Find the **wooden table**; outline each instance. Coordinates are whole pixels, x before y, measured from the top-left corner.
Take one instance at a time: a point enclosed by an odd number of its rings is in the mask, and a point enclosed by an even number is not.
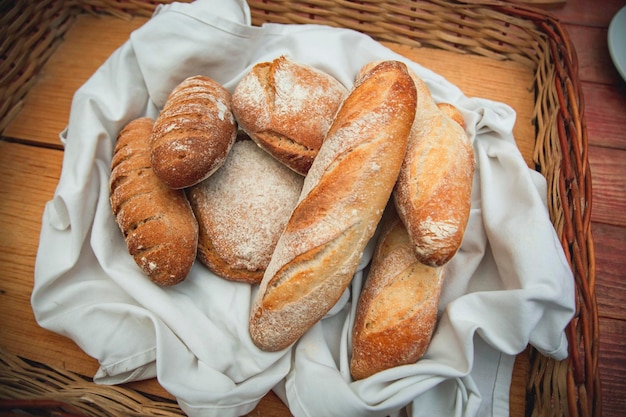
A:
[[[2,133],[0,144],[0,231],[0,270],[3,276],[0,286],[0,347],[21,356],[90,377],[99,367],[95,360],[87,356],[70,340],[40,328],[35,322],[30,306],[34,264],[43,206],[52,196],[60,174],[63,151],[57,134],[66,126],[72,94],[127,37],[131,31],[144,23],[146,19],[136,18],[128,21],[110,17],[81,16],[75,23],[60,48],[55,52],[27,97],[22,110]],[[600,366],[602,378],[604,416],[619,416],[626,407],[626,348],[621,344],[626,330],[626,313],[622,306],[626,300],[626,257],[624,253],[626,239],[626,136],[626,86],[612,66],[606,45],[606,31],[611,17],[626,2],[615,0],[570,0],[551,11],[565,22],[579,56],[590,142],[589,157],[593,175],[594,196],[592,217],[597,259],[597,292],[602,336]],[[513,106],[519,114],[515,132],[521,150],[531,166],[532,144],[523,139],[532,137],[532,93],[523,86],[533,85],[528,70],[512,62],[497,62],[482,58],[470,58],[472,66],[449,53],[400,48],[400,52],[443,75],[463,89],[467,95],[497,99]],[[524,416],[524,362],[520,358],[514,377],[511,402],[511,416]],[[288,410],[271,392],[250,415],[289,416]],[[129,384],[133,388],[154,395],[171,398],[154,380]]]

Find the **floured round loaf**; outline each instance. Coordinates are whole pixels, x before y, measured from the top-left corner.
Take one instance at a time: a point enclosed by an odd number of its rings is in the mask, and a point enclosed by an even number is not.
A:
[[[268,264],[277,241],[288,220],[300,194],[303,178],[273,158],[249,139],[236,141],[225,163],[212,177],[188,189],[189,200],[200,226],[198,257],[208,268],[218,275],[226,279],[251,283],[259,283]]]
[[[153,125],[153,118],[140,118],[129,123],[119,134],[111,164],[110,193],[110,201],[113,213],[124,236],[129,252],[142,270],[153,282],[166,286],[177,284],[186,278],[196,258],[198,234],[198,225],[183,191],[169,188],[160,181],[151,169],[149,154],[149,138]]]
[[[420,263],[416,257],[406,229],[396,213],[392,203],[383,218],[381,230],[365,284],[359,296],[353,331],[350,370],[354,380],[363,379],[381,371],[402,365],[414,363],[422,357],[430,343],[437,321],[437,315],[443,279],[443,271],[445,267],[431,267]]]
[[[233,92],[233,112],[240,127],[262,148],[296,172],[305,175],[310,167],[334,118],[336,112],[348,92],[342,84],[330,75],[312,67],[295,62],[282,55],[273,61],[258,63],[243,78]]]
[[[150,157],[153,170],[159,179],[171,188],[178,189],[191,186],[205,179],[217,170],[224,162],[236,138],[237,128],[231,108],[231,94],[217,82],[206,76],[194,76],[184,80],[172,91],[155,122],[150,141]]]

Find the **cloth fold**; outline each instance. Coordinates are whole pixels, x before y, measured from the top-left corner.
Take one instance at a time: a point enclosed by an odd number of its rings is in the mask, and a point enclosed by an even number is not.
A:
[[[547,213],[545,179],[527,167],[513,139],[514,111],[503,103],[468,97],[443,77],[395,53],[359,32],[316,25],[267,25],[251,27],[249,8],[243,0],[199,0],[194,3],[159,6],[151,19],[114,53],[74,95],[68,127],[61,135],[65,146],[62,173],[54,195],[44,209],[31,304],[38,323],[43,327],[71,338],[101,365],[93,380],[104,385],[155,377],[176,399],[189,416],[238,416],[250,412],[267,391],[274,389],[295,416],[378,416],[389,415],[508,416],[508,390],[514,358],[528,343],[558,360],[568,355],[564,329],[574,313],[574,285],[570,270]],[[462,113],[475,149],[477,163],[470,220],[462,247],[447,268],[437,329],[424,358],[415,364],[393,368],[357,382],[351,379],[348,368],[356,302],[366,276],[372,241],[346,294],[330,313],[291,347],[279,352],[261,352],[251,341],[247,331],[250,303],[258,287],[222,280],[197,262],[186,281],[172,288],[157,287],[144,276],[129,255],[110,208],[108,186],[111,157],[117,134],[125,124],[140,116],[156,117],[172,88],[187,77],[204,73],[232,90],[254,64],[282,56],[322,69],[351,89],[356,72],[367,62],[384,59],[402,60],[427,83],[436,101],[453,103]]]

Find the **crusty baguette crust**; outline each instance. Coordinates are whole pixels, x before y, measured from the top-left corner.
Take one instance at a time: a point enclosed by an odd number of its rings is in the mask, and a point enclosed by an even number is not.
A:
[[[271,62],[263,62],[256,64],[246,76],[242,79],[233,92],[233,112],[241,128],[262,148],[277,159],[299,174],[306,175],[317,153],[338,109],[348,92],[342,84],[330,75],[314,68],[291,60],[282,55]]]
[[[225,163],[215,174],[187,190],[189,200],[200,227],[198,250],[198,259],[218,276],[230,280],[258,284],[261,280],[277,242],[296,204],[302,188],[303,177],[294,172],[259,148],[254,142],[248,139],[236,141]]]
[[[412,128],[406,155],[393,195],[400,217],[406,226],[419,260],[426,265],[439,266],[446,264],[460,248],[470,214],[472,184],[475,165],[473,147],[464,129],[463,118],[455,107],[450,104],[436,105],[425,83],[411,71],[418,94],[418,104],[415,120]]]
[[[358,265],[365,246],[373,235],[390,196],[403,159],[416,105],[415,88],[404,64],[394,61],[386,61],[377,66],[361,79],[343,103],[314,162],[305,179],[299,202],[278,243],[253,303],[249,328],[252,339],[259,348],[268,351],[280,350],[289,346],[325,315],[338,300],[348,285]]]
[[[207,76],[193,76],[182,81],[171,93],[155,122],[150,142],[150,156],[153,169],[158,178],[171,188],[178,189],[189,187],[205,179],[213,173],[222,165],[236,138],[237,126],[231,108],[231,94],[222,86]]]
[[[195,260],[198,235],[198,225],[183,191],[170,189],[159,180],[151,169],[148,143],[154,120],[147,118],[140,118],[129,123],[119,134],[111,164],[110,193],[110,203],[117,222],[124,235],[129,252],[143,272],[155,283],[166,286],[177,284],[186,278]]]
[[[391,204],[383,219],[381,230],[365,284],[359,297],[353,330],[350,370],[354,380],[362,379],[384,370],[397,366],[414,363],[422,357],[430,343],[437,321],[437,314],[443,278],[443,267],[432,267],[421,264],[416,257],[406,229]]]
[[[465,130],[465,122],[463,116],[459,111],[453,104],[444,102],[442,103],[437,103],[437,107],[446,115],[457,123]]]

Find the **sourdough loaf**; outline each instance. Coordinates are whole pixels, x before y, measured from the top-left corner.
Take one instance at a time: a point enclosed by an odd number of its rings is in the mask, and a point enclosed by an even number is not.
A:
[[[310,167],[318,151],[339,106],[347,94],[347,89],[332,76],[310,66],[295,62],[282,55],[273,61],[257,63],[242,79],[233,92],[233,112],[240,127],[262,148],[296,172],[305,175]]]
[[[274,351],[288,347],[328,312],[344,292],[356,270],[366,244],[373,235],[390,196],[404,156],[411,125],[415,116],[416,100],[415,88],[404,64],[396,61],[385,61],[376,66],[359,80],[340,108],[314,162],[307,174],[299,201],[276,247],[253,303],[249,326],[251,338],[260,349]]]

